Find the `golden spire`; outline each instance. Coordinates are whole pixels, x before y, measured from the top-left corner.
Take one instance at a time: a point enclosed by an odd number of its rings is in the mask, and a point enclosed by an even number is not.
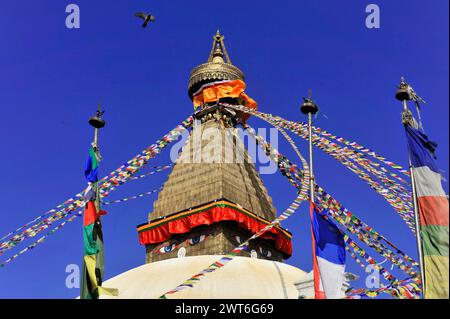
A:
[[[216,33],[213,37],[213,44],[207,62],[197,66],[191,72],[188,85],[188,93],[192,100],[192,98],[194,93],[204,84],[217,81],[228,80],[236,80],[238,79],[244,81],[244,75],[242,71],[232,64],[224,43],[224,37],[218,29]]]
[[[213,43],[210,55],[207,62],[223,63],[232,64],[227,52],[224,42],[224,36],[220,34],[221,33],[218,29],[216,33],[213,37]],[[223,58],[225,54],[226,62],[223,59]]]

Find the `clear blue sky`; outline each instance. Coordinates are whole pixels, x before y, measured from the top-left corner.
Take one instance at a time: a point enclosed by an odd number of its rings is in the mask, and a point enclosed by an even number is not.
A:
[[[223,32],[231,60],[247,74],[247,93],[259,102],[260,110],[303,121],[298,108],[309,87],[327,118],[319,117],[317,125],[375,150],[400,165],[407,165],[405,138],[400,119],[401,106],[394,98],[395,87],[403,74],[427,103],[423,108],[424,125],[430,137],[439,142],[438,163],[448,180],[449,86],[448,0],[418,1],[407,0],[347,1],[228,1],[117,1],[95,0],[9,1],[1,0],[0,5],[0,131],[2,182],[0,196],[2,204],[0,232],[2,236],[81,190],[86,185],[82,171],[93,132],[86,122],[100,100],[106,108],[107,127],[101,131],[101,148],[105,159],[101,166],[102,175],[116,168],[164,134],[189,115],[193,109],[187,94],[187,82],[190,70],[207,59],[213,35],[218,27]],[[0,298],[74,298],[79,290],[65,288],[66,264],[80,264],[82,257],[82,226],[79,218],[32,251],[20,257],[0,271]],[[316,149],[316,173],[318,182],[347,207],[411,255],[416,256],[414,238],[395,211],[365,183],[329,156]],[[106,279],[144,263],[144,248],[139,246],[135,226],[146,221],[155,196],[109,207],[109,215],[103,219],[106,255]],[[288,263],[309,271],[311,267],[310,236],[306,205],[284,225],[294,233],[294,254]],[[295,198],[295,191],[280,174],[262,177],[279,212]],[[156,188],[165,181],[166,172],[153,177],[125,185],[110,197],[115,199]],[[65,6],[72,2],[81,8],[81,28],[76,30],[65,29]],[[381,28],[369,30],[365,26],[365,6],[373,1],[381,8]],[[133,13],[146,9],[156,15],[157,22],[144,31]],[[280,151],[294,159],[294,154],[285,143],[280,143]],[[350,259],[347,269],[361,275],[363,271]],[[165,164],[168,160],[167,152],[149,165]],[[299,141],[301,151],[307,156],[307,143]],[[256,126],[265,125],[253,118],[250,123]]]

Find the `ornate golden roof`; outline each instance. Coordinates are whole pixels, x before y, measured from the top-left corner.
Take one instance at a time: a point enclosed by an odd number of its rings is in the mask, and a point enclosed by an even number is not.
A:
[[[213,45],[207,62],[194,68],[191,72],[188,84],[188,93],[191,99],[192,99],[195,92],[203,85],[207,83],[224,80],[240,80],[244,81],[245,77],[244,73],[238,68],[232,64],[225,47],[224,42],[224,36],[222,36],[218,30],[216,34],[213,38]]]

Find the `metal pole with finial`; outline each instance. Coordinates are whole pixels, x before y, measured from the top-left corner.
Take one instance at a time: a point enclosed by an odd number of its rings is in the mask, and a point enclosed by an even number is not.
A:
[[[89,119],[89,123],[93,128],[94,126],[94,136],[93,147],[96,153],[96,154],[100,154],[98,150],[99,150],[98,143],[98,135],[99,129],[104,127],[105,125],[105,120],[101,118],[104,113],[104,109],[102,112],[101,108],[101,104],[99,102],[97,110],[95,115]],[[100,209],[100,197],[98,183],[96,183],[95,188],[96,197],[95,200],[95,204],[97,211]]]
[[[412,197],[415,220],[415,225],[417,248],[419,261],[419,265],[422,287],[422,299],[425,293],[425,276],[423,258],[423,252],[422,239],[420,231],[420,216],[419,212],[415,180],[413,172],[413,168],[410,155],[408,155],[410,178],[411,183]],[[414,119],[410,110],[408,109],[407,102],[412,99],[411,94],[412,89],[405,81],[404,77],[401,77],[401,82],[399,86],[395,96],[397,100],[401,101],[403,106],[402,117],[402,124],[406,126],[411,126],[417,128],[417,124]]]
[[[313,214],[315,199],[315,178],[313,168],[312,136],[312,116],[318,112],[318,106],[313,102],[312,97],[312,93],[310,89],[308,92],[308,98],[303,98],[304,102],[301,106],[301,112],[308,116],[309,154],[309,172],[310,178],[309,182],[310,194],[310,217],[311,227],[312,249],[314,281],[314,292],[316,300],[322,298],[320,290],[319,280],[316,277],[317,262],[316,257],[316,246],[313,225]]]
[[[313,170],[313,163],[312,140],[312,116],[318,112],[318,106],[313,102],[312,97],[312,92],[310,89],[308,92],[308,98],[303,98],[304,102],[301,106],[301,112],[308,116],[309,148],[309,162],[310,184],[310,199],[313,204],[314,202],[315,177]]]
[[[83,275],[81,281],[81,287],[80,299],[99,299],[99,291],[98,286],[101,286],[103,276],[104,262],[102,229],[100,217],[100,208],[101,204],[97,171],[98,163],[101,159],[98,143],[98,137],[99,129],[105,127],[105,122],[102,118],[104,111],[101,110],[99,102],[98,108],[95,115],[89,119],[89,123],[94,129],[94,141],[92,142],[87,167],[85,172],[89,187],[93,192],[88,196],[84,215],[85,217],[83,225],[83,238],[85,247],[84,251],[83,266]],[[95,265],[86,262],[86,257],[93,257],[95,261]],[[95,241],[96,252],[94,254],[91,250],[87,250],[86,247],[91,247]],[[93,204],[95,208],[95,216],[90,208]],[[93,217],[96,221],[91,221]]]

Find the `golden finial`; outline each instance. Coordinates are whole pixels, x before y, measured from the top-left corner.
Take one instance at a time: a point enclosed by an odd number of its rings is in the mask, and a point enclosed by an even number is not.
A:
[[[232,64],[227,52],[224,42],[224,36],[220,34],[219,28],[213,37],[213,43],[212,48],[208,61],[209,62],[223,63]],[[225,56],[226,61],[223,60],[223,56]]]
[[[227,52],[224,42],[224,36],[220,34],[218,29],[213,37],[213,43],[207,62],[197,66],[191,72],[188,84],[188,93],[192,100],[192,98],[194,93],[205,83],[224,80],[236,80],[238,79],[244,81],[245,76],[241,70],[232,64]]]

